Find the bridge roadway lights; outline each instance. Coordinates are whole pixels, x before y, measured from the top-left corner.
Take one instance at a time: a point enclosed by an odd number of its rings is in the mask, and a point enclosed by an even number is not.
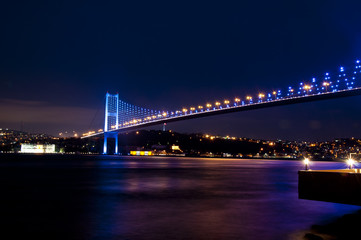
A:
[[[104,132],[104,139],[103,154],[108,154],[107,144],[108,140],[108,138],[114,138],[115,140],[115,146],[114,150],[115,148],[114,154],[118,154],[118,133],[116,132]]]

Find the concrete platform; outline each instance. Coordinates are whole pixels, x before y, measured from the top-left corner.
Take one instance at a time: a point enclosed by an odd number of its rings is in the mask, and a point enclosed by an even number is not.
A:
[[[304,199],[322,201],[339,203],[357,205],[361,205],[361,169],[344,169],[340,170],[304,170],[298,172],[299,178],[298,191],[300,199]]]

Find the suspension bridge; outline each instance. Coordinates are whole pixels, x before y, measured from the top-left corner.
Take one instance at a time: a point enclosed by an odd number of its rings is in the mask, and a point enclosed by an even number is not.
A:
[[[118,155],[118,133],[171,122],[235,112],[244,111],[269,107],[321,100],[342,97],[361,95],[361,81],[359,80],[361,75],[361,63],[358,59],[352,67],[340,67],[338,71],[334,73],[325,73],[323,77],[319,78],[313,78],[307,82],[301,82],[297,85],[266,92],[260,92],[256,94],[244,96],[244,98],[237,97],[233,99],[226,99],[222,101],[218,101],[186,107],[171,111],[162,111],[144,108],[127,103],[119,99],[119,94],[106,94],[105,113],[104,128],[97,131],[90,131],[83,134],[82,138],[104,135],[104,146],[103,153],[107,154],[108,138],[115,138],[115,149],[114,153]]]

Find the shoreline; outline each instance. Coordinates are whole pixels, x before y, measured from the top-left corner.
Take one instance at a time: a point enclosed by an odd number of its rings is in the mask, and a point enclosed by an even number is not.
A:
[[[0,153],[0,156],[97,156],[122,157],[133,158],[131,157],[137,158],[141,157],[148,158],[182,158],[205,159],[211,159],[234,160],[268,160],[291,161],[303,161],[303,158],[289,158],[283,157],[285,158],[279,157],[280,158],[275,157],[269,158],[260,157],[254,158],[250,157],[244,158],[246,157],[223,157],[217,156],[213,157],[207,156],[189,156],[163,155],[142,156],[132,155],[107,155],[95,153],[94,154],[90,153]],[[338,163],[347,161],[345,159],[339,159],[335,160],[329,159],[312,159],[311,162],[338,162]],[[356,163],[359,163],[361,161],[355,160]]]

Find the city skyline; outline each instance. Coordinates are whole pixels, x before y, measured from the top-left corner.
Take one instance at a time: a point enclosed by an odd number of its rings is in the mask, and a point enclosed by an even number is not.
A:
[[[120,94],[120,98],[133,104],[155,109],[171,109],[265,91],[301,81],[307,81],[355,60],[361,56],[360,39],[357,29],[359,3],[344,4],[339,1],[331,2],[271,3],[265,1],[261,4],[246,2],[220,6],[209,3],[200,3],[177,5],[173,3],[136,6],[131,3],[115,3],[111,6],[90,2],[86,5],[65,2],[61,4],[52,3],[35,5],[25,2],[21,5],[6,3],[6,14],[1,16],[4,24],[4,37],[0,48],[2,53],[0,70],[1,86],[0,109],[3,113],[0,119],[0,126],[19,130],[22,122],[25,130],[53,134],[66,130],[81,132],[101,127],[104,116],[104,96],[107,91]],[[262,139],[299,139],[303,140],[330,139],[340,137],[361,137],[361,131],[359,107],[360,97],[348,98],[229,114],[210,118],[170,124],[166,127],[182,132],[208,132],[213,134],[230,135]]]

